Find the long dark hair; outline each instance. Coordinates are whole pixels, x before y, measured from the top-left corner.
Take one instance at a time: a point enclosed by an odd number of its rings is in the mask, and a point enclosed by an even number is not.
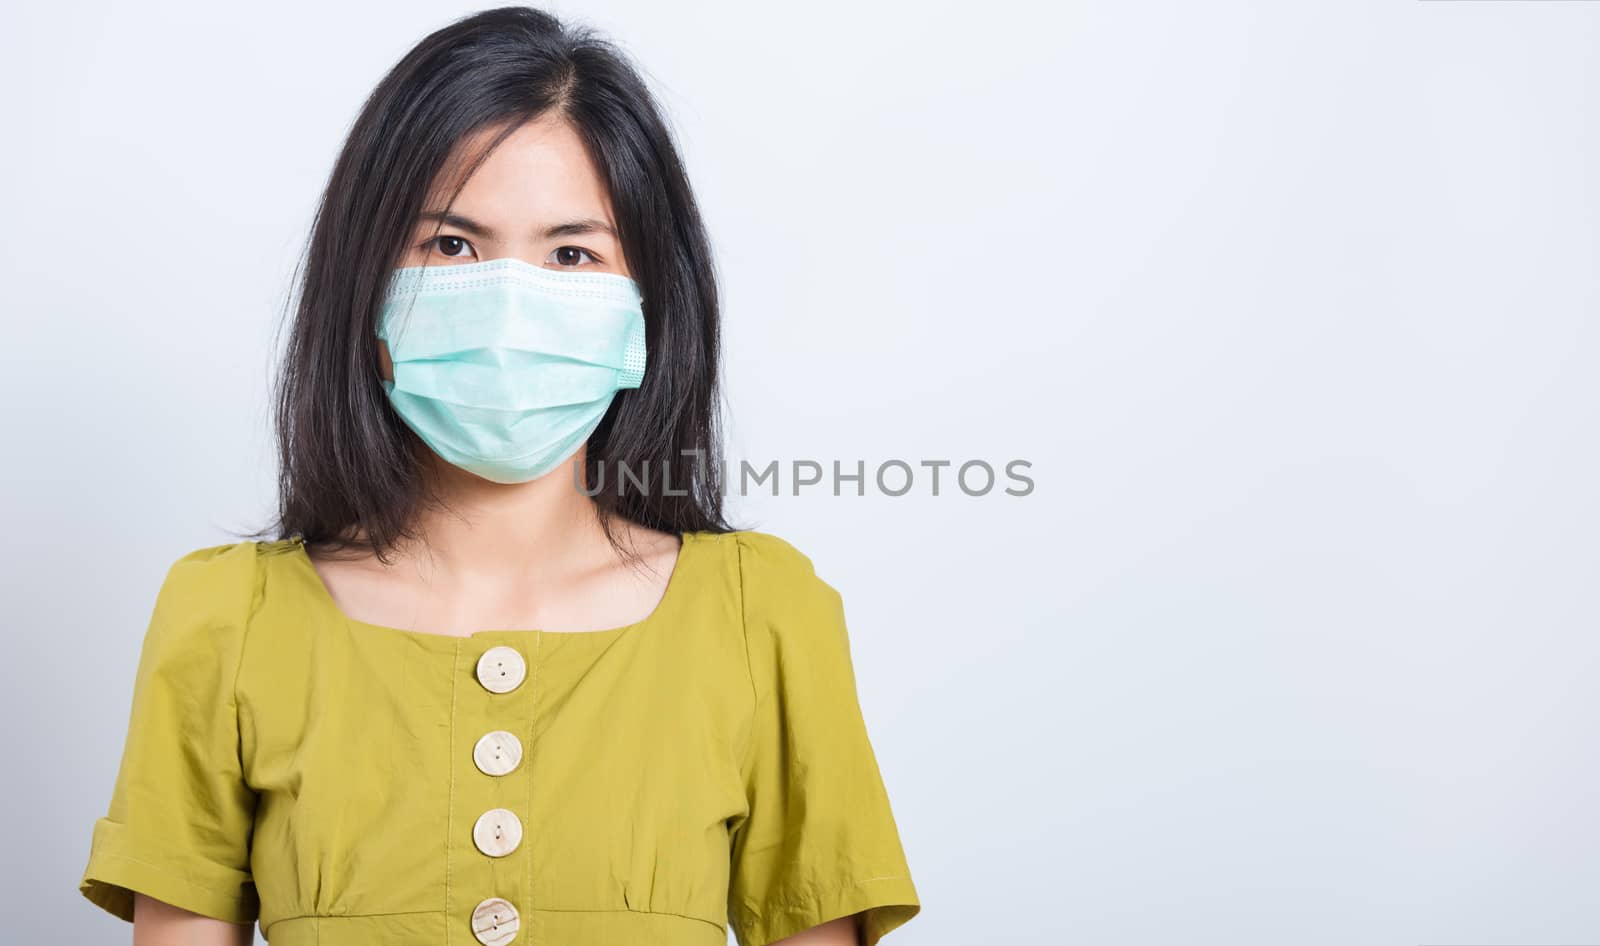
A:
[[[650,359],[640,388],[619,393],[588,444],[585,477],[607,535],[619,552],[617,517],[665,531],[728,531],[722,508],[722,465],[718,402],[718,296],[708,238],[671,134],[645,84],[621,51],[586,27],[569,27],[550,14],[526,7],[503,7],[462,18],[422,39],[376,86],[354,122],[323,194],[301,264],[295,315],[274,392],[280,465],[278,518],[263,534],[324,549],[364,548],[380,558],[400,540],[414,538],[417,513],[441,500],[426,474],[422,443],[391,408],[379,381],[375,319],[389,273],[398,265],[436,175],[462,140],[480,129],[506,125],[459,179],[461,184],[507,134],[548,112],[565,118],[583,139],[608,186],[622,250],[642,293]],[[617,468],[646,469],[671,487],[638,489]]]

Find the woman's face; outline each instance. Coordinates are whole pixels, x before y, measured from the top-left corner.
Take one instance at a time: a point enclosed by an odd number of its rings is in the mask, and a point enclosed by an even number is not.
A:
[[[447,266],[510,257],[550,269],[632,275],[621,252],[606,186],[580,138],[566,121],[546,115],[519,128],[498,145],[466,182],[446,215],[443,205],[455,182],[449,171],[442,174],[413,229],[399,266]],[[490,128],[465,141],[461,153],[475,156],[497,129]],[[392,364],[385,343],[378,341],[382,378],[392,380]]]

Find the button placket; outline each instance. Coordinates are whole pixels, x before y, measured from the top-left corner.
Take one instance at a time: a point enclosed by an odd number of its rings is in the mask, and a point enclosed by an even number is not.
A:
[[[529,676],[527,662],[516,648],[504,644],[486,648],[476,661],[475,676],[479,684],[492,695],[488,706],[498,721],[510,722],[509,708],[522,701],[501,701],[501,697],[518,690]],[[480,853],[491,859],[506,857],[519,849],[523,833],[522,822],[515,812],[506,807],[492,807],[480,813],[472,827],[473,844]],[[473,763],[482,775],[496,781],[518,769],[524,753],[520,739],[507,729],[491,729],[480,736],[472,747]],[[474,937],[486,946],[504,946],[515,939],[520,926],[520,918],[516,906],[506,897],[490,896],[479,902],[470,917]],[[498,787],[491,794],[497,796],[503,793]]]

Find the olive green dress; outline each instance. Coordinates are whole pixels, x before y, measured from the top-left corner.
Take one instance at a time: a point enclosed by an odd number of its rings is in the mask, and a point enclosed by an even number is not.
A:
[[[744,946],[758,946],[862,910],[866,946],[917,915],[920,906],[859,705],[840,597],[793,546],[770,534],[687,533],[663,598],[653,613],[635,624],[597,631],[484,630],[466,637],[379,627],[343,615],[298,540],[235,543],[194,550],[173,564],[159,592],[138,665],[126,742],[107,815],[95,822],[80,892],[110,913],[131,921],[134,890],[211,918],[258,923],[272,946],[502,946],[725,946],[729,926]]]

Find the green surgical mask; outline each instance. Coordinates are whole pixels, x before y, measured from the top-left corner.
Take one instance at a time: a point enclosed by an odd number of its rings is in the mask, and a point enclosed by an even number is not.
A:
[[[542,477],[576,453],[600,423],[617,391],[639,387],[646,366],[645,327],[638,284],[621,274],[554,271],[510,257],[474,263],[410,267],[394,270],[377,321],[376,336],[387,344],[395,376],[382,384],[397,414],[433,451],[449,463],[496,483],[519,483]]]

